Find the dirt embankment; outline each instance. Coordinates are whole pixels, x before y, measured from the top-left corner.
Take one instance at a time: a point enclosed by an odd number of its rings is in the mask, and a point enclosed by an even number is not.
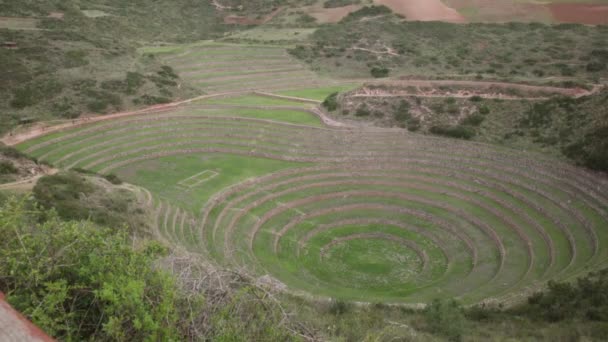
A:
[[[554,19],[559,22],[576,23],[588,24],[595,25],[608,24],[608,5],[603,5],[567,3],[559,3],[555,4],[551,4],[547,5]]]
[[[384,5],[390,8],[396,13],[403,15],[407,20],[414,21],[440,21],[458,23],[463,23],[467,21],[458,11],[445,5],[441,0],[374,0],[375,4]]]

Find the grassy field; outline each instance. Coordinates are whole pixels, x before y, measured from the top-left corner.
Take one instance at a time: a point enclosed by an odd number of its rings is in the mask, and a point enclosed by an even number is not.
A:
[[[173,67],[182,78],[191,85],[206,93],[227,92],[238,90],[270,90],[311,88],[340,84],[337,81],[321,77],[293,58],[289,56],[285,47],[274,45],[219,43],[208,42],[193,45],[164,47],[139,50],[147,55],[157,53],[159,58],[165,63]]]
[[[153,113],[87,125],[34,139],[17,146],[21,150],[61,168],[84,168],[104,174],[111,173],[152,193],[147,205],[154,214],[154,236],[165,243],[199,253],[229,267],[244,268],[256,276],[269,274],[295,292],[351,300],[381,302],[424,302],[437,297],[457,297],[467,304],[490,298],[515,301],[548,279],[566,279],[606,265],[608,234],[601,228],[608,224],[606,179],[548,157],[480,144],[450,140],[403,132],[362,129],[348,130],[320,126],[318,119],[305,111],[307,105],[280,99],[246,95],[190,103],[167,112]],[[338,88],[324,88],[313,91],[309,88],[295,93],[284,93],[313,99]]]

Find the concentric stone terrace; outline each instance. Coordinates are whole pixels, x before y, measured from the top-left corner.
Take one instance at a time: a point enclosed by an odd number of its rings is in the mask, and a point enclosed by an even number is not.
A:
[[[243,108],[221,108],[195,103],[166,112],[129,117],[48,135],[19,145],[20,149],[63,168],[85,168],[104,173],[115,172],[130,182],[151,190],[153,199],[144,200],[156,208],[157,237],[168,243],[207,255],[220,263],[260,276],[269,274],[295,292],[363,301],[424,302],[435,297],[457,297],[469,303],[491,298],[510,299],[550,279],[568,279],[607,264],[608,251],[608,179],[546,157],[481,144],[434,138],[400,131],[365,129],[340,129],[282,122],[240,112]],[[266,106],[266,114],[274,110]]]

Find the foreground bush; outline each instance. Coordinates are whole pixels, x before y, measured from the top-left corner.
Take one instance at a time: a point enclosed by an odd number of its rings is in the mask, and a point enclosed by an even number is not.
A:
[[[164,250],[157,244],[151,244],[137,250],[133,249],[125,231],[102,228],[87,222],[62,221],[55,212],[40,210],[27,200],[9,199],[0,209],[0,233],[3,237],[0,243],[0,290],[6,293],[9,303],[49,334],[61,340],[167,340],[177,338],[174,282],[164,273],[153,268],[153,262]]]

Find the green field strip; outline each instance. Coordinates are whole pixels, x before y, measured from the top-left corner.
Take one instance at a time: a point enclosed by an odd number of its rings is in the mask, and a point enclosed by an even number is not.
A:
[[[306,71],[297,71],[280,74],[282,75],[276,77],[271,74],[255,74],[253,77],[218,79],[210,79],[190,82],[194,86],[206,88],[236,85],[240,86],[240,88],[234,88],[239,90],[247,89],[248,86],[255,85],[262,85],[277,84],[281,85],[289,81],[294,82],[315,80],[320,81],[321,79],[317,77],[314,73]]]
[[[189,78],[192,76],[200,77],[202,75],[208,75],[205,77],[222,75],[227,76],[231,74],[248,73],[270,72],[278,70],[294,69],[305,70],[304,65],[295,64],[291,61],[285,60],[286,61],[277,60],[270,63],[264,60],[264,64],[248,64],[244,63],[218,64],[217,63],[201,64],[198,67],[194,65],[190,66],[181,66],[176,69],[182,78]]]
[[[216,59],[210,59],[206,60],[202,59],[172,65],[178,73],[183,72],[205,70],[228,69],[232,67],[237,68],[246,66],[250,67],[263,69],[273,65],[303,65],[295,60],[283,57],[269,58],[256,58],[254,55],[249,58],[245,56],[239,58],[224,59],[220,60]]]
[[[351,90],[359,86],[359,84],[347,84],[343,85],[339,85],[322,87],[306,89],[296,90],[279,91],[274,93],[280,95],[298,97],[311,99],[321,101],[323,101],[326,97],[335,92],[342,92]]]
[[[290,142],[286,136],[282,135],[271,135],[261,131],[256,134],[251,134],[251,131],[246,129],[232,129],[229,131],[222,132],[220,127],[210,127],[205,126],[203,130],[192,125],[186,126],[176,126],[168,128],[140,130],[134,135],[128,134],[108,135],[93,139],[88,139],[85,147],[79,148],[81,145],[71,145],[65,149],[56,149],[49,151],[47,155],[44,159],[69,167],[73,166],[72,163],[80,158],[93,158],[102,153],[110,150],[122,147],[127,147],[144,142],[153,144],[162,142],[191,139],[212,139],[232,141],[236,139],[245,142],[255,142],[261,146],[280,147],[285,147],[284,151],[303,146],[296,143]],[[303,148],[309,148],[315,146],[306,146]],[[314,153],[314,150],[307,152]]]
[[[223,77],[234,76],[242,76],[241,78],[245,79],[251,76],[256,76],[260,74],[266,74],[271,73],[274,75],[278,74],[300,72],[298,71],[306,70],[301,67],[296,67],[292,66],[278,67],[266,69],[251,69],[235,71],[219,70],[221,71],[211,70],[214,72],[208,73],[203,73],[206,71],[208,72],[210,70],[205,70],[201,73],[195,73],[183,74],[182,78],[186,79],[192,82],[195,82],[204,79],[208,81],[212,81],[217,78]]]
[[[304,69],[295,69],[292,68],[281,71],[273,72],[248,72],[236,73],[232,75],[221,75],[210,77],[205,77],[197,75],[191,75],[184,78],[192,84],[198,85],[202,84],[219,85],[231,84],[236,82],[240,82],[246,84],[260,80],[266,80],[270,79],[277,80],[288,78],[297,78],[314,77],[315,75]]]
[[[217,98],[207,99],[200,101],[200,103],[213,104],[225,104],[240,105],[263,106],[290,106],[306,108],[310,108],[312,105],[308,103],[301,102],[284,99],[274,98],[262,96],[254,95],[247,95],[243,96],[233,97]]]
[[[164,157],[152,162],[141,162],[131,165],[128,169],[121,169],[115,170],[120,177],[131,183],[144,187],[155,194],[159,194],[166,198],[170,198],[183,208],[192,212],[198,212],[210,197],[226,187],[249,178],[260,176],[264,174],[304,165],[294,163],[258,158],[216,154],[204,155],[206,156],[190,155]],[[205,169],[214,170],[220,174],[205,184],[206,186],[195,191],[185,193],[176,186],[179,181]],[[163,165],[159,169],[158,165]]]

